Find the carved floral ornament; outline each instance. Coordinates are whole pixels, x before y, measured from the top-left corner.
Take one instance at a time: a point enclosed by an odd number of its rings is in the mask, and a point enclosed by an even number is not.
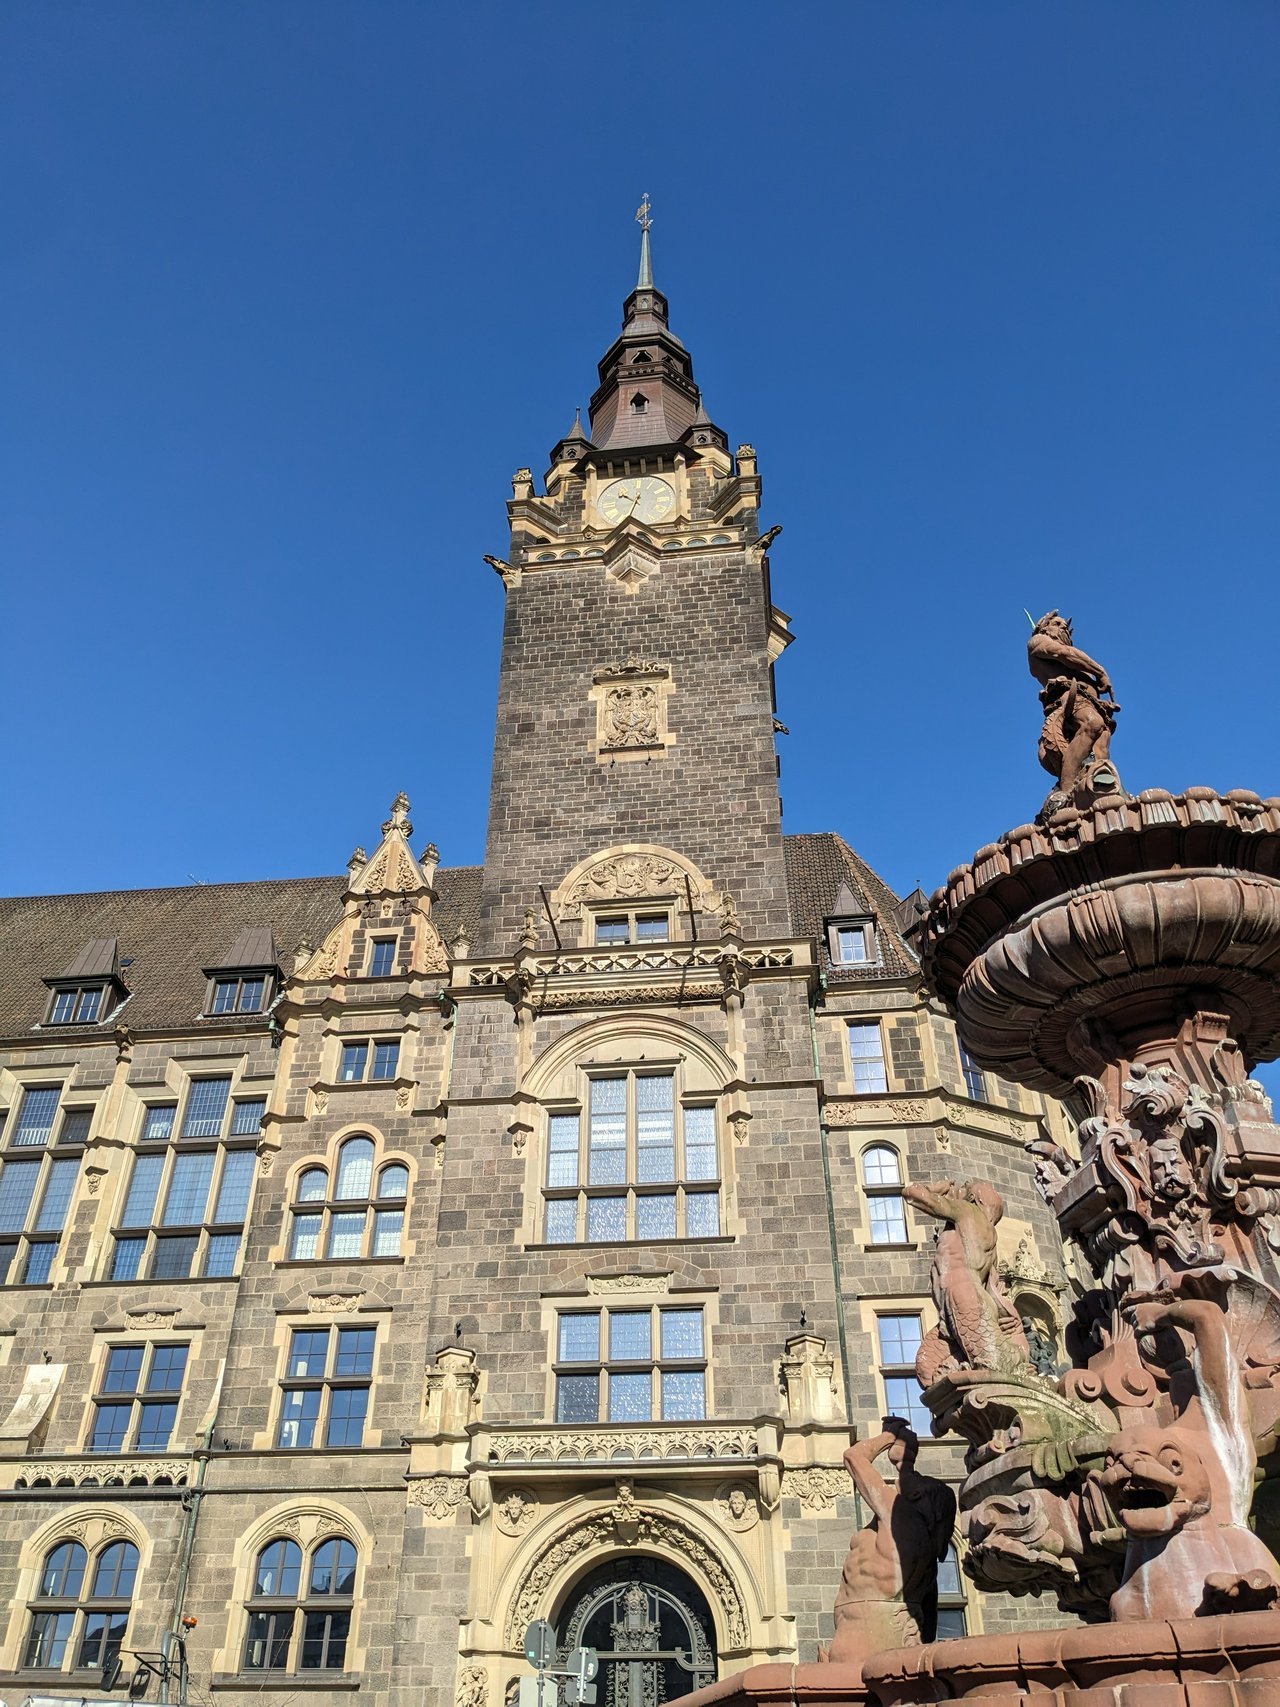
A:
[[[651,846],[633,846],[604,851],[570,872],[553,899],[561,918],[578,916],[582,904],[652,900],[675,900],[687,906],[691,894],[695,910],[717,911],[721,900],[694,864],[667,849]]]
[[[530,1622],[548,1612],[561,1574],[577,1568],[586,1554],[637,1547],[677,1559],[701,1579],[709,1598],[722,1609],[727,1648],[743,1648],[749,1640],[745,1600],[734,1575],[716,1550],[690,1526],[670,1514],[644,1505],[636,1499],[629,1483],[619,1483],[612,1507],[602,1507],[576,1519],[543,1547],[525,1571],[510,1602],[506,1625],[506,1645],[517,1649]]]
[[[421,1508],[430,1519],[437,1522],[448,1522],[468,1500],[467,1480],[465,1476],[434,1475],[411,1481],[408,1487],[408,1505]]]

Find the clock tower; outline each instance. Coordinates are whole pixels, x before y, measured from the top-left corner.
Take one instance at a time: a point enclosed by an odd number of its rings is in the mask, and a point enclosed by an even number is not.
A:
[[[639,277],[624,304],[622,330],[603,356],[585,430],[580,415],[552,450],[542,492],[527,468],[514,476],[508,556],[488,559],[504,580],[506,606],[489,831],[477,948],[488,954],[509,952],[531,908],[543,936],[549,926],[544,901],[576,864],[607,849],[672,849],[706,875],[710,893],[731,899],[748,936],[777,938],[791,934],[782,851],[773,665],[791,638],[787,618],[771,601],[766,537],[760,531],[761,486],[754,449],[745,443],[731,455],[725,433],[707,416],[687,348],[669,327],[667,299],[653,281],[647,196],[637,216],[642,226]]]

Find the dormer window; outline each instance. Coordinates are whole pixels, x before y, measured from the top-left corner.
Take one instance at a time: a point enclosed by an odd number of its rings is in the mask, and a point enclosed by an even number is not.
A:
[[[642,414],[646,412],[648,407],[648,399],[643,393],[637,393],[630,399],[630,407],[633,413],[638,414]]]
[[[827,952],[832,968],[854,970],[876,966],[882,961],[876,920],[864,895],[856,895],[847,881],[842,883],[826,922]]]
[[[831,928],[831,957],[834,964],[853,966],[870,964],[875,960],[874,929],[870,921],[835,923]]]
[[[267,979],[265,974],[261,973],[243,977],[218,978],[214,980],[212,1000],[208,1011],[214,1015],[237,1013],[253,1014],[261,1012],[264,1005]]]
[[[102,1013],[106,991],[103,983],[59,988],[54,991],[48,1022],[55,1025],[89,1025],[97,1023]]]
[[[224,958],[213,966],[204,967],[204,973],[208,981],[204,1009],[205,1016],[212,1018],[259,1015],[265,1012],[280,982],[278,962],[271,930],[262,928],[250,928],[241,932]]]
[[[44,978],[44,982],[51,992],[45,1023],[52,1026],[88,1026],[104,1024],[113,1011],[126,999],[129,993],[122,980],[117,938],[101,938],[86,943],[71,964],[57,976]]]
[[[632,359],[633,364],[641,364],[650,363],[653,359],[650,351],[643,350],[636,353]]]

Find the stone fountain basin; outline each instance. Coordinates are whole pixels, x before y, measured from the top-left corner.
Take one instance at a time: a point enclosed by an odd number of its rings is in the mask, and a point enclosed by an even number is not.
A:
[[[863,1665],[863,1683],[880,1707],[905,1707],[959,1699],[974,1707],[1280,1707],[1280,1612],[1260,1611],[1182,1620],[1090,1625],[965,1638],[873,1655]]]
[[[954,873],[932,899],[921,948],[926,979],[954,1013],[967,1046],[982,1064],[1035,1089],[1062,1096],[1078,1073],[1092,1070],[1088,1025],[1103,1024],[1123,1042],[1175,1031],[1189,1004],[1226,1014],[1249,1066],[1280,1053],[1280,803],[1239,790],[1223,796],[1193,788],[1181,797],[1151,789],[1135,799],[1105,797],[1084,810],[1064,809],[1044,823],[1012,830]]]

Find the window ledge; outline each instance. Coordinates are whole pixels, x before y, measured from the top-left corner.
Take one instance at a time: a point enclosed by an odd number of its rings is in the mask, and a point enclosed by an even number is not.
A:
[[[869,1254],[886,1251],[917,1251],[922,1247],[914,1242],[908,1241],[906,1242],[891,1242],[867,1243],[858,1248]]]
[[[711,1236],[642,1240],[578,1241],[561,1243],[529,1242],[522,1247],[527,1251],[549,1252],[578,1250],[593,1251],[613,1249],[662,1248],[672,1246],[730,1245],[736,1242],[736,1234],[720,1234]]]
[[[176,1277],[164,1279],[139,1276],[132,1280],[116,1279],[89,1280],[80,1283],[82,1289],[130,1286],[160,1288],[176,1286],[217,1286],[226,1284],[237,1285],[242,1277],[238,1274],[230,1276],[198,1276]],[[31,1288],[28,1290],[41,1290],[41,1288]],[[122,1236],[136,1236],[131,1234]]]
[[[319,1670],[313,1672],[257,1671],[242,1673],[213,1673],[207,1686],[213,1689],[230,1688],[259,1692],[267,1690],[358,1690],[361,1686],[362,1674]]]
[[[314,1270],[329,1268],[341,1268],[357,1266],[387,1266],[404,1265],[406,1259],[403,1255],[376,1257],[337,1257],[306,1259],[281,1259],[272,1265],[276,1268],[284,1268]]]

